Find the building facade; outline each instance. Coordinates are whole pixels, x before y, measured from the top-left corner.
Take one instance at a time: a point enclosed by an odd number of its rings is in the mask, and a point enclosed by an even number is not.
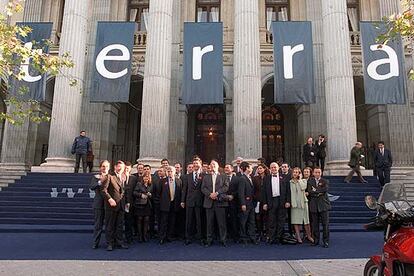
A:
[[[342,174],[346,168],[350,149],[357,140],[362,141],[369,153],[374,143],[383,140],[394,154],[394,172],[406,172],[414,168],[414,83],[408,82],[407,103],[403,105],[364,105],[364,82],[359,27],[359,21],[377,21],[401,10],[400,0],[142,0],[26,0],[24,13],[11,18],[10,22],[53,22],[52,40],[55,44],[50,51],[54,54],[70,52],[76,65],[73,69],[68,69],[63,73],[78,78],[79,86],[71,87],[68,79],[63,77],[48,78],[46,92],[47,100],[42,103],[42,109],[52,115],[50,123],[37,124],[29,122],[17,127],[6,123],[0,126],[1,156],[0,168],[21,170],[73,172],[74,159],[70,152],[71,144],[81,129],[92,139],[96,165],[101,159],[139,161],[158,165],[160,159],[166,157],[172,161],[183,162],[189,161],[196,154],[207,160],[215,158],[223,163],[232,161],[239,155],[250,161],[262,156],[269,162],[281,157],[292,164],[300,166],[300,149],[309,136],[316,137],[320,134],[326,134],[328,142],[328,172]],[[269,25],[275,20],[312,21],[316,103],[309,105],[279,105],[273,103],[274,80],[272,38]],[[180,100],[183,75],[183,22],[218,22],[224,22],[224,69],[223,84],[224,104],[184,106]],[[88,97],[91,87],[97,21],[137,21],[133,54],[130,100],[129,104],[110,104],[90,103]],[[406,43],[404,48],[407,71],[413,64],[412,45]],[[372,165],[368,154],[365,166]],[[2,101],[0,110],[6,107]]]

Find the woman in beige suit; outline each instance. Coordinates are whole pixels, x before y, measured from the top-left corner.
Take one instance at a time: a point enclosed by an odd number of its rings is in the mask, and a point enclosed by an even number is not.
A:
[[[290,180],[291,198],[291,223],[294,227],[298,243],[303,243],[300,234],[300,227],[303,223],[305,230],[308,240],[313,243],[314,241],[310,229],[308,202],[307,196],[305,191],[307,187],[307,180],[303,179],[302,178],[301,168],[295,167],[292,172],[292,179]]]

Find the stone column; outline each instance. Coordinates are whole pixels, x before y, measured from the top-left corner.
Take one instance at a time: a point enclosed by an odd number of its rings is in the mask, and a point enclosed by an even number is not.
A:
[[[262,112],[261,99],[261,77],[259,27],[259,16],[258,1],[244,0],[238,0],[234,2],[235,8],[235,25],[234,30],[235,34],[234,49],[234,94],[233,98],[234,124],[234,158],[241,155],[245,160],[256,161],[262,154],[262,129],[261,116]]]
[[[26,0],[24,6],[24,14],[25,22],[40,22],[41,20],[42,4],[42,0]]]
[[[339,174],[343,175],[348,168],[347,164],[349,160],[350,150],[357,140],[356,121],[353,78],[350,45],[346,0],[334,0],[326,1],[322,0],[323,36],[323,48],[325,83],[326,111],[327,123],[328,151],[328,161],[326,169],[326,174]]]
[[[4,134],[2,142],[2,150],[0,168],[7,170],[18,171],[26,171],[30,170],[34,156],[37,134],[37,124],[29,121],[29,119],[24,119],[21,125],[14,125],[6,121],[4,129]],[[25,9],[23,21],[28,22],[33,22],[40,21],[40,7],[36,6],[41,1],[37,0],[27,0],[25,3]],[[2,0],[0,3],[2,9],[6,6],[9,1],[7,0]],[[12,112],[16,111],[16,106],[10,106],[8,112]],[[26,104],[22,107],[25,109],[29,108],[29,104]],[[33,14],[37,13],[39,18],[34,18]]]
[[[85,54],[88,35],[87,30],[89,5],[89,1],[81,0],[65,1],[62,32],[62,36],[60,41],[59,54],[69,52],[75,64],[74,68],[64,69],[62,74],[58,75],[56,79],[51,122],[48,155],[46,159],[46,163],[42,164],[39,170],[47,172],[73,172],[74,164],[74,159],[71,153],[71,148],[74,138],[79,135],[80,129],[80,124],[82,97],[82,92],[84,88]],[[77,80],[77,86],[71,86],[69,80],[73,78]]]
[[[144,76],[140,143],[140,162],[147,163],[156,166],[160,164],[160,159],[168,157],[169,123],[171,79],[172,38],[172,22],[173,0],[152,0],[149,12],[149,21],[148,36],[146,52]]]
[[[410,103],[411,96],[409,94],[412,90],[412,82],[408,81],[407,91],[406,95],[407,99],[405,105],[388,105],[385,107],[388,118],[389,141],[389,145],[385,145],[392,151],[393,157],[393,165],[392,174],[403,174],[414,171],[414,164],[413,153],[414,151],[413,124],[412,110],[414,110],[411,106]],[[396,0],[380,0],[379,3],[381,18],[387,16],[401,12],[401,8],[400,1]]]

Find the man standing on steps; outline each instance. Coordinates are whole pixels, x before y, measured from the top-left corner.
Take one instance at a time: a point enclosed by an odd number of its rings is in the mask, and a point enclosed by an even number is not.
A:
[[[104,200],[101,193],[102,184],[108,179],[108,174],[110,167],[109,161],[105,160],[100,162],[100,173],[95,175],[92,177],[89,189],[95,192],[95,196],[93,204],[94,214],[94,226],[93,243],[92,248],[95,249],[99,247],[100,239],[101,235],[103,231],[103,227],[105,214],[104,209]]]
[[[392,165],[392,157],[391,152],[390,150],[385,148],[385,144],[383,141],[379,141],[381,142],[378,142],[378,149],[375,151],[374,156],[374,161],[375,167],[381,186],[383,186],[388,183],[390,183],[390,173]]]
[[[72,146],[71,153],[76,155],[76,160],[74,172],[77,173],[79,172],[80,162],[81,158],[82,160],[83,173],[87,173],[87,153],[91,151],[92,151],[91,144],[92,141],[87,137],[86,138],[86,133],[83,129],[80,133],[80,136],[76,137],[74,141]]]
[[[110,175],[107,179],[103,184],[102,189],[102,195],[104,199],[105,203],[105,219],[106,225],[105,232],[106,230],[107,250],[112,251],[115,245],[117,245],[126,250],[128,247],[124,242],[123,234],[124,220],[125,198],[125,189],[124,185],[125,181],[125,176],[124,172],[125,168],[125,163],[122,161],[118,161],[115,166],[115,170],[114,175]]]

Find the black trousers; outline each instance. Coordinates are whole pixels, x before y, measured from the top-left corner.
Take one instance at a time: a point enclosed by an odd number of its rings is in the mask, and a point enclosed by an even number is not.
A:
[[[322,212],[311,212],[311,224],[313,237],[315,241],[316,244],[318,244],[320,239],[320,231],[319,224],[322,223],[323,229],[323,242],[328,244],[329,240],[329,215],[328,211],[324,211]]]
[[[388,183],[390,183],[390,173],[391,169],[388,167],[376,167],[377,176],[378,176],[381,186],[383,186]]]
[[[238,204],[231,202],[230,201],[230,205],[227,210],[227,214],[228,218],[227,222],[230,236],[233,240],[238,241],[240,238],[240,221],[239,216],[240,208]]]
[[[206,213],[207,233],[207,237],[206,241],[208,242],[212,242],[213,238],[214,230],[214,225],[215,219],[216,219],[219,230],[220,241],[225,243],[227,235],[226,216],[226,208],[222,207],[217,207],[213,205],[213,207],[211,208],[206,208]]]
[[[286,220],[286,214],[287,214],[286,210],[283,206],[279,206],[280,201],[279,197],[276,197],[271,199],[273,204],[272,208],[268,211],[268,222],[269,228],[268,235],[268,239],[272,241],[280,241],[282,237],[283,232],[283,228]]]
[[[358,178],[362,183],[363,179],[360,169],[360,165],[353,167],[345,179],[345,181],[351,181],[354,174],[356,173],[358,177]]]
[[[99,245],[101,236],[103,232],[103,228],[104,224],[105,213],[104,209],[100,209],[96,208],[94,210],[94,226],[93,241],[95,245]]]
[[[325,163],[325,158],[318,158],[317,163],[317,165],[322,169],[320,170],[324,171]]]
[[[186,210],[186,218],[185,237],[188,241],[189,240],[193,239],[194,235],[194,225],[195,227],[196,232],[195,236],[195,239],[200,240],[202,239],[202,229],[201,212],[201,208],[203,207],[194,206],[196,207],[187,207]]]
[[[105,231],[107,244],[112,246],[116,245],[116,243],[120,245],[124,243],[123,233],[124,221],[124,213],[123,209],[118,207],[117,209],[105,209],[105,216],[106,226]]]
[[[80,162],[81,158],[82,160],[83,173],[87,173],[87,164],[86,160],[87,154],[78,154],[77,152],[76,156],[75,171],[73,172],[77,173],[79,172]]]
[[[241,211],[240,214],[240,239],[244,241],[253,240],[255,240],[256,227],[255,224],[255,212],[254,208],[250,207],[245,212]]]
[[[169,212],[167,212],[161,211],[161,216],[159,234],[159,238],[162,239],[172,239],[174,235],[175,229],[176,217],[176,213],[174,208],[174,204],[172,201],[170,204],[170,208]]]
[[[125,216],[124,220],[125,226],[125,237],[128,242],[131,242],[133,239],[133,234],[134,225],[136,225],[135,220],[136,219],[134,215],[134,209],[131,205],[129,212],[130,213],[124,212]]]

